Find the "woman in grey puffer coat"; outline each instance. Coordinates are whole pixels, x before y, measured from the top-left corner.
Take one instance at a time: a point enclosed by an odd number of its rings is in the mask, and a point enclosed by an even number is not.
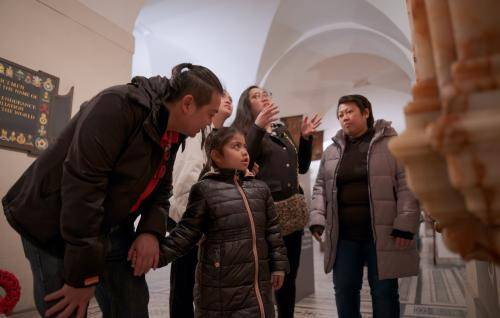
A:
[[[175,258],[184,254],[205,235],[199,248],[198,265],[196,270],[195,303],[195,316],[207,318],[214,317],[274,317],[274,305],[272,297],[272,276],[281,276],[281,284],[285,273],[288,269],[288,261],[270,191],[264,182],[244,175],[240,170],[221,168],[208,174],[192,187],[186,212],[177,226],[161,244],[160,266],[164,266]],[[235,131],[244,144],[244,137],[233,128],[222,128],[216,134],[227,134],[227,131]],[[246,161],[245,170],[248,165],[248,154],[243,146],[246,158],[239,161]],[[207,141],[207,149],[212,149],[210,137]]]
[[[400,317],[398,286],[398,277],[418,275],[419,259],[414,238],[417,233],[419,222],[419,210],[417,201],[405,182],[404,170],[388,150],[387,145],[389,140],[397,134],[388,121],[380,120],[374,122],[370,102],[362,95],[347,95],[339,100],[337,114],[342,128],[333,139],[333,143],[324,152],[313,193],[310,226],[311,232],[319,241],[323,232],[325,233],[325,272],[333,271],[334,288],[339,317],[360,317],[360,295],[364,264],[368,266],[368,277],[371,291],[374,317]]]

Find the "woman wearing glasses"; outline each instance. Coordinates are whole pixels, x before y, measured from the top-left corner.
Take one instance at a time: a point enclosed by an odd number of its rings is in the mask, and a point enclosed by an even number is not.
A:
[[[303,174],[307,172],[311,163],[312,149],[312,135],[320,124],[320,118],[316,115],[310,120],[305,116],[301,126],[301,137],[298,147],[294,144],[290,133],[282,123],[277,122],[279,110],[272,100],[269,92],[257,86],[250,86],[241,94],[238,104],[236,116],[232,125],[236,128],[245,133],[251,161],[249,169],[256,163],[259,171],[255,177],[266,182],[270,189],[279,214],[280,206],[293,204],[297,195],[304,193],[298,182],[298,174]],[[281,289],[275,292],[278,309],[279,318],[293,317],[295,302],[295,282],[299,266],[303,231],[303,227],[294,230],[290,234],[282,228],[282,232],[287,251],[290,267],[290,272],[286,274],[284,283]]]

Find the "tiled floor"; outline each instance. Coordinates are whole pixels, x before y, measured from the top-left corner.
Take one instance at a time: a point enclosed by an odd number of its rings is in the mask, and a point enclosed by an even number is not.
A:
[[[457,317],[466,317],[465,290],[464,284],[465,276],[465,270],[463,264],[453,265],[440,265],[436,267],[432,265],[430,238],[424,238],[421,266],[421,274],[417,277],[406,278],[400,280],[400,297],[403,317],[428,317],[432,318]],[[316,242],[314,246],[315,264],[315,293],[297,303],[295,318],[307,317],[337,317],[331,275],[325,275],[322,269],[322,259],[323,255],[319,250],[319,246]],[[149,307],[150,317],[169,317],[168,307],[169,287],[169,267],[150,273],[147,278],[150,290],[150,303]],[[365,279],[362,292],[362,307],[363,317],[371,317],[371,300],[367,281]],[[94,300],[89,307],[89,317],[101,317],[99,309]],[[30,312],[12,316],[18,318],[25,318],[38,317],[36,313]]]
[[[465,276],[465,268],[463,264],[433,266],[432,261],[431,239],[425,238],[421,255],[421,274],[417,277],[413,277],[400,279],[399,287],[402,317],[432,317],[436,318],[455,317],[466,317],[465,290],[464,286]],[[316,243],[315,247],[315,293],[299,302],[296,308],[296,317],[337,317],[331,274],[325,275],[322,269],[322,256]],[[371,298],[369,291],[368,281],[364,279],[361,300],[361,308],[363,317],[372,317]]]

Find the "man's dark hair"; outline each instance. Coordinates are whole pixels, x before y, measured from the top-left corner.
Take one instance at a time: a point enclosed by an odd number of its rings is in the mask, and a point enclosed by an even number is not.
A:
[[[213,94],[215,92],[221,95],[223,94],[223,86],[216,75],[206,67],[189,63],[182,63],[175,66],[172,70],[172,74],[169,83],[170,88],[164,102],[173,102],[177,101],[187,94],[193,95],[197,107],[204,106],[210,102]]]

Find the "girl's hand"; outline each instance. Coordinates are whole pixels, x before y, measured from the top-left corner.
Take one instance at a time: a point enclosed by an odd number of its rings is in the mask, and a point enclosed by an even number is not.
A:
[[[255,177],[259,172],[260,170],[260,166],[256,163],[254,163],[254,164],[251,171]]]
[[[312,121],[309,121],[307,116],[304,117],[301,128],[301,134],[303,138],[308,139],[316,130],[321,123],[322,118],[317,115],[319,114],[315,114],[311,120]]]
[[[274,291],[279,290],[282,286],[284,282],[284,273],[281,273],[277,274],[272,274],[272,285]]]
[[[275,103],[271,103],[263,108],[255,120],[255,124],[259,127],[263,129],[264,129],[274,121],[275,121],[279,118],[276,116],[279,112],[279,111],[278,107],[273,104]]]

